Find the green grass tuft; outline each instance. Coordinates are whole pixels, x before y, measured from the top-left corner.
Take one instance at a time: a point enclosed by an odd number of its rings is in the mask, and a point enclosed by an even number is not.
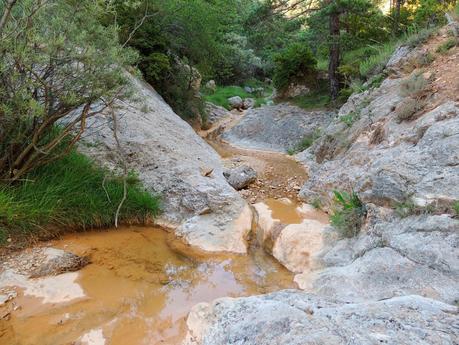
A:
[[[288,155],[293,155],[303,151],[309,148],[314,142],[316,140],[321,136],[321,132],[322,132],[320,128],[318,128],[311,134],[307,135],[298,143],[292,147],[287,150]]]
[[[205,91],[203,96],[205,101],[210,102],[216,105],[221,106],[229,110],[232,110],[228,102],[228,98],[236,96],[240,96],[243,100],[247,98],[253,98],[255,101],[255,107],[259,107],[262,105],[266,104],[266,97],[270,96],[273,90],[271,86],[260,84],[262,82],[251,81],[247,82],[247,86],[256,87],[263,87],[264,89],[263,94],[252,94],[245,91],[242,87],[238,86],[219,86],[214,93],[207,90]]]
[[[102,227],[108,227],[114,224],[116,210],[123,194],[123,183],[122,178],[115,176],[104,169],[98,167],[83,155],[74,151],[62,159],[37,169],[24,180],[14,185],[0,184],[0,241],[4,241],[10,237],[22,240],[41,237],[52,237],[69,230],[81,230]],[[151,195],[142,188],[138,179],[133,173],[127,179],[128,189],[127,196],[120,213],[119,221],[123,223],[143,223],[160,213],[160,200],[158,196]]]
[[[335,205],[335,209],[330,218],[332,226],[338,230],[343,237],[348,238],[355,237],[359,232],[363,224],[366,214],[366,208],[357,194],[353,192],[351,193],[334,191],[335,199],[334,198]]]
[[[442,54],[446,54],[449,50],[453,48],[458,44],[458,40],[456,38],[452,37],[453,38],[450,38],[439,46],[436,50],[436,52]]]

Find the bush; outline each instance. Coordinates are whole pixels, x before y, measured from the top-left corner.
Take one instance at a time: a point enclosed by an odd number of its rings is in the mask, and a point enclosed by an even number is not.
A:
[[[410,97],[407,97],[400,102],[396,109],[396,116],[397,120],[399,123],[403,121],[410,120],[417,112],[423,108],[423,104],[420,100],[416,100]]]
[[[273,80],[274,86],[281,91],[285,90],[291,83],[300,81],[302,82],[306,80],[313,80],[315,76],[317,62],[310,48],[304,43],[295,43],[279,54],[274,57],[275,66]]]
[[[128,83],[124,69],[136,56],[129,50],[123,49],[118,43],[117,28],[113,25],[102,25],[99,20],[106,10],[105,4],[99,1],[83,0],[79,1],[69,0],[52,1],[25,0],[17,2],[10,15],[3,19],[6,24],[0,32],[1,49],[0,56],[0,180],[18,181],[33,169],[59,157],[55,152],[62,141],[71,137],[74,130],[81,122],[83,129],[87,118],[97,113],[121,93],[122,87]],[[59,136],[48,139],[57,123],[66,123]],[[81,133],[66,143],[69,147],[73,146],[80,137]]]
[[[426,89],[428,85],[428,82],[421,73],[413,73],[410,78],[403,80],[400,86],[400,94],[405,97],[419,97]]]
[[[366,208],[360,199],[358,195],[354,192],[349,193],[345,192],[334,191],[334,195],[335,209],[330,217],[331,223],[340,233],[344,238],[351,238],[356,236],[359,232],[363,224],[366,214]]]
[[[291,148],[288,149],[287,152],[289,155],[293,155],[297,153],[301,152],[309,148],[314,142],[316,140],[320,137],[321,133],[321,129],[316,129],[313,133],[308,135],[304,137],[301,141]]]
[[[440,45],[436,50],[437,53],[443,54],[447,53],[447,52],[458,44],[458,40],[455,38],[449,38],[449,39]]]
[[[349,127],[352,127],[353,124],[360,119],[360,112],[351,111],[351,112],[347,114],[340,117],[339,118],[340,121],[345,124]]]
[[[96,167],[88,158],[74,151],[66,157],[33,171],[21,182],[14,185],[0,184],[0,238],[5,239],[9,237],[26,240],[43,236],[53,237],[64,231],[89,229],[97,227],[106,227],[113,226],[116,211],[123,194],[123,182],[121,178],[101,168]],[[141,186],[138,179],[133,173],[127,179],[127,196],[120,213],[119,221],[127,223],[144,223],[159,213],[160,207],[159,197],[148,193]]]

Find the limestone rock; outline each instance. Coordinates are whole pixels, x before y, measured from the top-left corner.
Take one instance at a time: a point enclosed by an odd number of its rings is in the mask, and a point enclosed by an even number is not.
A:
[[[256,99],[250,98],[246,98],[245,100],[244,98],[243,104],[243,108],[246,109],[250,109],[254,107],[256,103],[255,100]]]
[[[212,125],[223,119],[231,116],[231,113],[226,109],[222,107],[209,102],[206,102],[207,122],[208,125]]]
[[[458,308],[454,306],[418,296],[406,296],[382,301],[351,304],[293,290],[287,290],[266,295],[241,298],[224,298],[216,300],[211,304],[203,303],[194,306],[187,319],[188,333],[184,345],[228,345],[232,344],[245,345],[304,345],[327,344],[332,345],[347,344],[371,345],[380,343],[413,345],[426,344],[438,344],[453,345],[459,341],[458,322]]]
[[[215,92],[217,88],[217,86],[215,80],[210,80],[205,84],[205,88],[213,92]]]
[[[305,213],[305,218],[298,224],[282,224],[280,220],[273,218],[272,212],[265,203],[260,202],[254,205],[258,218],[257,239],[266,251],[270,253],[284,266],[293,273],[308,273],[314,268],[316,268],[316,256],[323,248],[323,239],[324,231],[328,224],[327,222],[307,218],[308,210],[310,206],[306,205],[299,206],[298,213]]]
[[[236,168],[227,170],[223,173],[228,182],[234,189],[239,190],[245,188],[252,183],[256,181],[257,176],[257,172],[252,168],[248,166],[244,165]]]
[[[223,175],[223,168],[218,154],[201,138],[195,133],[191,126],[180,118],[148,84],[132,77],[133,99],[115,102],[118,115],[118,136],[127,158],[128,168],[137,172],[144,186],[151,192],[161,194],[163,213],[158,220],[159,224],[175,229],[176,234],[192,245],[211,251],[227,251],[246,252],[245,238],[251,227],[251,214],[247,211],[248,205],[227,182]],[[119,169],[120,163],[115,153],[117,148],[113,133],[113,122],[110,114],[103,113],[89,119],[83,142],[79,145],[79,149],[101,164],[113,169]],[[211,176],[203,176],[202,168],[212,172]],[[148,105],[148,112],[140,111],[143,105]]]
[[[240,110],[243,109],[244,105],[244,103],[241,97],[237,96],[232,97],[228,98],[228,102],[231,108],[232,109],[236,109]]]
[[[222,138],[237,146],[254,149],[268,150],[284,152],[296,145],[306,136],[312,134],[315,130],[328,124],[334,114],[326,111],[305,111],[298,107],[285,104],[272,105],[254,109],[250,109],[239,123],[223,134]]]

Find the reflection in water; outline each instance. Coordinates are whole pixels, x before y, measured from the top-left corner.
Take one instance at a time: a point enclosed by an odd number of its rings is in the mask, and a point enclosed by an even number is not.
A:
[[[103,344],[108,345],[179,344],[185,332],[185,318],[191,307],[199,302],[208,302],[223,296],[237,297],[269,292],[285,288],[295,287],[291,274],[254,244],[247,256],[226,255],[210,256],[193,250],[178,243],[161,229],[132,227],[127,229],[71,235],[51,244],[79,255],[89,255],[92,263],[79,272],[77,281],[83,289],[86,297],[74,300],[65,304],[43,304],[39,299],[24,295],[15,301],[21,308],[12,313],[10,321],[0,326],[0,343],[28,345],[35,344],[49,345],[68,344]]]

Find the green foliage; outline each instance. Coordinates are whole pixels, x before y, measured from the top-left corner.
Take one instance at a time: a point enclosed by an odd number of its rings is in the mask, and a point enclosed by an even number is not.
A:
[[[17,180],[34,168],[57,158],[56,153],[62,141],[69,138],[75,124],[90,116],[89,110],[94,111],[94,104],[103,99],[109,103],[127,83],[124,73],[124,67],[135,59],[135,55],[129,50],[123,49],[118,43],[117,31],[114,25],[101,25],[99,20],[106,8],[103,2],[88,0],[52,0],[48,1],[30,0],[22,0],[14,6],[11,16],[7,18],[6,25],[0,33],[0,131],[0,179]],[[67,124],[59,137],[54,137],[52,141],[48,140],[57,122]],[[71,111],[81,106],[79,110],[69,115]],[[75,123],[69,120],[72,115]],[[68,141],[71,147],[74,142]]]
[[[303,109],[308,110],[320,109],[328,107],[330,103],[330,97],[327,91],[321,90],[315,90],[305,95],[295,97],[295,98],[291,99],[292,103]]]
[[[322,209],[322,203],[320,199],[320,198],[317,197],[315,198],[311,201],[311,206],[312,204],[313,208],[318,210]]]
[[[396,39],[388,41],[382,44],[370,46],[364,51],[368,54],[359,58],[363,61],[359,64],[360,75],[367,79],[373,75],[381,73],[395,50],[399,45],[407,45],[411,47],[414,47],[426,42],[436,30],[435,28],[431,29],[422,29],[420,30],[415,26],[408,28],[407,33]]]
[[[459,218],[459,201],[455,201],[452,206],[452,208],[457,218],[458,216]]]
[[[123,182],[121,178],[101,168],[96,167],[89,159],[74,151],[62,159],[40,168],[27,175],[23,181],[13,185],[0,184],[0,237],[4,238],[13,237],[23,239],[45,236],[55,236],[68,229],[83,230],[98,227],[108,227],[114,224],[116,210],[123,194]],[[127,223],[143,223],[159,214],[160,207],[159,197],[148,193],[141,186],[138,179],[133,173],[127,179],[127,198],[121,210],[119,221]]]
[[[397,203],[395,205],[395,212],[399,217],[404,218],[414,215],[419,215],[432,214],[439,213],[439,207],[434,204],[429,204],[425,206],[419,206],[414,203],[411,199],[407,199],[406,201]]]
[[[332,224],[340,233],[343,237],[348,238],[355,237],[359,232],[363,224],[366,214],[366,207],[355,192],[348,193],[344,191],[334,191],[334,198],[335,208],[330,218]]]
[[[437,53],[444,54],[448,52],[449,50],[453,48],[458,44],[458,40],[456,38],[452,37],[450,38],[439,46],[436,50]]]
[[[400,102],[396,109],[396,117],[398,122],[406,121],[412,119],[415,114],[420,110],[423,108],[424,104],[419,100],[414,99],[410,97],[407,97]]]
[[[252,98],[255,100],[255,107],[258,107],[266,103],[266,99],[272,92],[272,88],[264,84],[264,91],[260,94],[256,95],[246,92],[242,87],[238,86],[218,86],[215,92],[204,91],[204,100],[223,107],[229,110],[232,110],[228,102],[228,98],[236,96],[243,98],[241,99]],[[253,85],[253,82],[249,84]],[[256,85],[260,85],[258,82]]]
[[[408,78],[402,81],[400,85],[400,95],[404,97],[412,97],[416,98],[424,92],[428,86],[429,82],[425,79],[422,73],[414,73]]]
[[[276,55],[274,59],[275,66],[273,80],[274,86],[279,90],[284,91],[292,82],[299,81],[310,80],[315,77],[317,61],[314,57],[309,47],[303,43],[295,43],[287,48],[281,53]]]
[[[321,136],[321,132],[322,132],[320,128],[319,128],[314,131],[314,132],[310,134],[305,136],[301,141],[292,147],[287,150],[288,155],[293,155],[303,151],[309,148],[314,142],[316,140]]]
[[[351,127],[354,123],[360,119],[360,113],[358,112],[352,111],[347,114],[340,117],[339,118],[340,121],[345,124],[349,127]]]

